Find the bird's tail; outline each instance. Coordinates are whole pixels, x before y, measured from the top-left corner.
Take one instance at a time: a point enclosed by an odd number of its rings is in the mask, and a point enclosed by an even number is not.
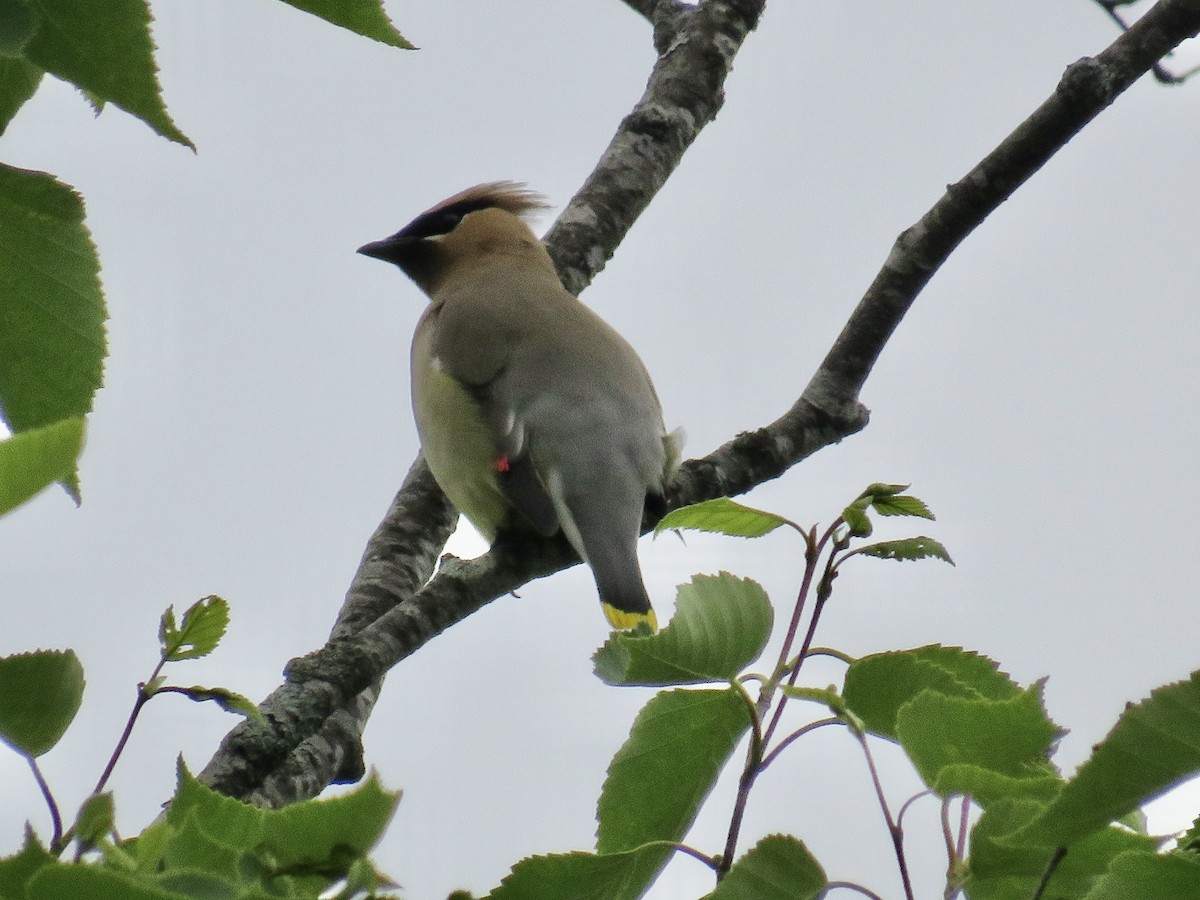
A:
[[[640,570],[637,549],[644,491],[637,483],[621,484],[622,480],[586,483],[570,496],[563,491],[561,480],[552,475],[547,481],[548,491],[557,511],[560,524],[568,540],[592,570],[605,615],[613,629],[634,630],[644,623],[652,631],[657,631],[657,622]]]
[[[607,620],[613,629],[626,631],[636,630],[644,623],[651,632],[656,632],[658,627],[656,615],[652,607],[647,607],[646,611],[626,611],[602,600],[602,607]]]
[[[658,627],[656,616],[642,578],[634,543],[623,552],[612,554],[589,553],[589,564],[592,569],[605,616],[612,628],[620,630],[634,630],[644,623],[652,631],[657,631]]]

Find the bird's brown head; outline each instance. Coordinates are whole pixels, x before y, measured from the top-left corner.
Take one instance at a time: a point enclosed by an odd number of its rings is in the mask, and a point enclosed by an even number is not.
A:
[[[428,294],[432,294],[450,270],[460,263],[484,258],[490,253],[532,252],[544,254],[536,237],[524,221],[529,215],[549,206],[544,197],[517,182],[501,181],[476,185],[442,201],[421,214],[399,231],[387,238],[359,247],[359,253],[395,264]]]

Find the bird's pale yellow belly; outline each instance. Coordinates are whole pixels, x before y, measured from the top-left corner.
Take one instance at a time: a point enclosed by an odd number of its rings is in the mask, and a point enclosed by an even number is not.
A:
[[[498,487],[494,467],[496,450],[483,419],[479,405],[461,385],[442,371],[435,361],[413,372],[414,413],[422,444],[422,451],[433,475],[454,506],[469,519],[488,541],[494,540],[498,528],[507,514],[508,505]]]

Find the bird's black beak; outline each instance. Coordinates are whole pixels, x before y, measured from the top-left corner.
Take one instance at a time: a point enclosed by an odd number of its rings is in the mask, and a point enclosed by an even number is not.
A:
[[[400,232],[384,239],[366,244],[357,249],[357,253],[401,266],[410,258],[415,246],[419,240]]]
[[[357,253],[370,257],[387,261],[392,261],[394,240],[391,238],[383,240],[367,243],[357,249]]]

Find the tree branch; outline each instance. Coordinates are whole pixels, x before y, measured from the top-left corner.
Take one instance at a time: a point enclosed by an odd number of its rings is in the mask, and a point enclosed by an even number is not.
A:
[[[330,777],[360,771],[358,736],[385,672],[447,627],[523,584],[579,562],[564,540],[511,536],[482,557],[468,561],[446,558],[437,577],[420,588],[453,525],[454,515],[419,459],[368,546],[329,645],[289,665],[286,682],[263,703],[264,723],[246,722],[231,731],[201,776],[210,786],[231,795],[275,806],[316,794]],[[1102,54],[1070,65],[1051,97],[897,240],[883,267],[795,405],[774,423],[740,435],[704,458],[686,462],[668,489],[671,508],[705,499],[738,494],[781,474],[809,454],[865,427],[867,415],[857,396],[884,346],[924,285],[959,243],[1077,132],[1176,45],[1200,31],[1200,0],[1161,0]],[[697,7],[635,0],[634,9],[653,9],[659,57],[645,95],[625,120],[592,175],[545,238],[567,287],[579,292],[601,268],[697,134],[721,106],[723,83],[738,47],[757,23],[764,0],[707,0]]]

